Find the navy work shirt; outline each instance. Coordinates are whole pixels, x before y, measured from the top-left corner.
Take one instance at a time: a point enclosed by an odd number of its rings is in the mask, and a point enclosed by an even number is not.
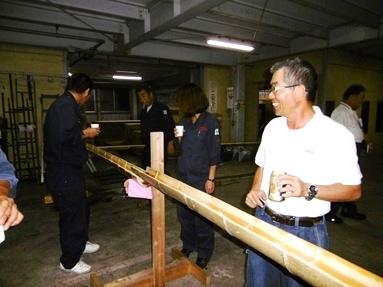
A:
[[[160,102],[154,101],[149,111],[147,113],[146,109],[142,109],[140,114],[142,139],[143,144],[150,146],[150,132],[164,132],[164,139],[165,145],[174,138],[174,131],[175,123],[173,118],[168,107]]]
[[[78,167],[82,167],[88,159],[88,154],[83,136],[84,119],[80,108],[72,94],[68,92],[66,92],[56,100],[50,107],[47,113],[44,126],[44,159],[48,166],[60,164],[70,165]]]
[[[190,118],[182,118],[178,124],[184,126],[184,131],[183,136],[181,139],[181,151],[177,163],[180,180],[192,185],[201,183],[207,180],[209,173],[210,166],[219,165],[220,161],[221,141],[219,122],[216,117],[207,112],[202,112],[195,123],[193,124]]]

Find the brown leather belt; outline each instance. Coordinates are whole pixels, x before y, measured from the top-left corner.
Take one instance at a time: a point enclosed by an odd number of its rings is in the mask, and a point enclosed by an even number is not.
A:
[[[274,222],[278,222],[278,223],[286,225],[295,226],[296,224],[296,218],[298,221],[298,225],[301,226],[307,227],[311,227],[315,224],[323,221],[323,216],[315,217],[302,217],[288,216],[276,213],[269,208],[265,206],[265,211],[271,218]]]

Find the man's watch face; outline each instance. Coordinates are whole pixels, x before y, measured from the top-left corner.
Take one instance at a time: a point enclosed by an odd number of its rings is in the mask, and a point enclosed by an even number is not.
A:
[[[309,189],[311,193],[312,191],[313,193],[317,192],[317,189],[315,185],[310,185]]]

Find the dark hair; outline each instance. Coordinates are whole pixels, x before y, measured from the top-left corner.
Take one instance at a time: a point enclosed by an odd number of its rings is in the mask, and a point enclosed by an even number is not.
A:
[[[198,85],[194,83],[186,83],[176,91],[176,98],[179,108],[180,116],[187,117],[191,117],[198,113],[204,112],[209,106],[209,101],[206,95],[202,89]]]
[[[270,72],[273,73],[280,69],[284,69],[284,79],[287,85],[302,84],[305,86],[307,94],[307,100],[313,103],[315,101],[316,93],[318,82],[318,77],[315,69],[312,64],[305,60],[302,60],[298,58],[292,59],[288,59],[284,61],[278,62],[271,67]]]
[[[94,84],[90,77],[86,74],[82,73],[76,73],[71,76],[68,79],[66,87],[66,91],[73,91],[80,94],[87,90],[89,88],[91,91],[94,87]]]
[[[362,92],[365,92],[366,90],[364,86],[359,84],[353,84],[344,92],[343,96],[343,100],[347,100],[351,95],[358,95]]]
[[[136,87],[136,93],[137,95],[140,91],[144,90],[149,94],[152,92],[150,87],[146,85],[140,85]]]

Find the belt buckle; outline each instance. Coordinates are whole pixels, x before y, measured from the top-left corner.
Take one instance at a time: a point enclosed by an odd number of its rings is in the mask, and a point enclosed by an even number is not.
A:
[[[294,226],[295,224],[295,218],[297,217],[291,216],[279,216],[279,220],[278,222],[284,225]]]
[[[288,222],[286,224],[291,226],[295,226],[295,222],[296,218],[295,216],[288,216],[290,217],[286,218],[286,222]],[[299,224],[299,217],[298,219],[298,226]]]
[[[279,219],[277,215],[273,213],[271,216],[272,221],[275,222],[281,222],[277,219]]]

